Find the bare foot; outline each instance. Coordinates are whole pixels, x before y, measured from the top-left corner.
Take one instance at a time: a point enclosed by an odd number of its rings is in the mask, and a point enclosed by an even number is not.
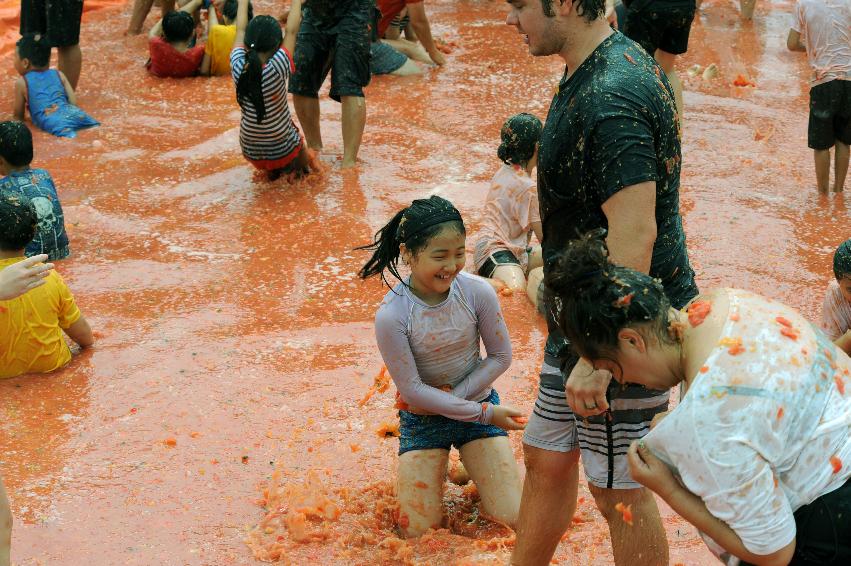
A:
[[[341,169],[349,169],[357,167],[358,163],[356,158],[354,159],[343,159],[341,163]]]

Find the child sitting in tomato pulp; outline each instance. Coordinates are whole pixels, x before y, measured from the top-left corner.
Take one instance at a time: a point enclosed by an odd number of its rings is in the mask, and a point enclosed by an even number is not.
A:
[[[836,345],[851,356],[851,238],[842,243],[835,252],[833,260],[833,269],[835,280],[831,281],[826,292],[823,304],[821,328]]]
[[[71,352],[63,336],[63,331],[82,348],[91,346],[95,341],[90,327],[78,308],[70,291],[58,273],[51,271],[42,285],[21,296],[0,302],[0,378],[7,378],[33,372],[49,372],[62,367],[71,360]],[[32,203],[19,194],[0,193],[0,270],[25,259],[24,250],[36,233],[38,217]]]
[[[13,118],[23,122],[27,108],[35,126],[47,132],[60,137],[75,138],[77,130],[98,126],[98,122],[76,106],[76,95],[69,81],[61,71],[49,68],[51,47],[48,41],[38,34],[26,34],[17,41],[14,57],[14,68],[22,76],[15,82],[15,93],[13,111]]]

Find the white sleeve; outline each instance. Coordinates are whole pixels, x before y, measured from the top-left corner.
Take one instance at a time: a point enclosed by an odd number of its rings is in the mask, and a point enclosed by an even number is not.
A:
[[[712,515],[728,524],[740,538],[744,546],[751,552],[758,555],[767,555],[782,549],[795,538],[796,528],[792,509],[787,498],[780,487],[776,485],[773,471],[757,450],[740,440],[719,441],[712,446],[703,446],[695,457],[677,463],[685,487],[701,498]]]
[[[844,300],[841,295],[837,287],[831,284],[826,291],[822,307],[822,314],[820,326],[831,341],[833,341],[840,337],[844,332],[839,300]]]
[[[791,15],[791,29],[801,34],[804,28],[803,21],[803,10],[800,1],[796,2]]]

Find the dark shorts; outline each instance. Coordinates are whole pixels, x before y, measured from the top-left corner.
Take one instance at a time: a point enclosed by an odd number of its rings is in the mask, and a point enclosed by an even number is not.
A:
[[[399,455],[412,450],[443,449],[448,450],[453,446],[459,448],[469,442],[484,438],[507,436],[506,431],[494,425],[487,425],[474,422],[464,422],[451,419],[438,415],[419,415],[405,411],[399,411],[400,423],[400,436]],[[499,405],[499,397],[495,389],[483,402],[488,402],[494,405]]]
[[[385,42],[378,41],[371,44],[370,71],[374,75],[390,74],[402,67],[408,60],[407,56],[397,50]]]
[[[33,33],[44,35],[52,47],[64,47],[79,44],[80,23],[83,10],[83,0],[21,0],[20,34]]]
[[[294,59],[296,70],[289,83],[289,93],[317,99],[319,91],[330,70],[331,84],[330,97],[339,102],[343,96],[364,97],[363,88],[370,82],[370,50],[374,4],[371,0],[356,0],[347,8],[347,12],[334,22],[323,21],[316,18],[308,7],[304,8],[304,15],[297,38]]]
[[[851,563],[851,479],[841,487],[834,491],[824,495],[794,512],[796,527],[795,551],[789,566],[846,566]],[[750,566],[747,562],[742,562],[740,566]]]
[[[808,147],[817,150],[825,150],[834,146],[836,139],[846,145],[851,144],[851,81],[835,79],[811,88],[810,93],[810,107],[808,131]]]
[[[627,6],[626,15],[622,31],[626,36],[640,44],[652,57],[658,48],[672,54],[681,54],[686,53],[691,25],[696,11],[695,0],[633,0]]]
[[[481,277],[490,278],[498,265],[515,265],[520,266],[521,264],[517,257],[511,252],[507,250],[503,250],[492,253],[477,272]]]

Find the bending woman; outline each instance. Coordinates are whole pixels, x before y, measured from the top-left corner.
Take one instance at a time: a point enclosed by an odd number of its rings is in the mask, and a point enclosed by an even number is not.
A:
[[[711,550],[728,564],[783,565],[851,565],[851,397],[844,395],[851,366],[848,356],[792,308],[742,290],[722,289],[700,296],[683,311],[672,309],[658,282],[639,272],[610,264],[600,230],[573,242],[548,271],[546,285],[559,299],[558,323],[580,355],[596,368],[608,370],[617,381],[663,390],[682,383],[682,401],[641,440],[628,449],[632,477],[659,495],[668,505],[700,530]]]

